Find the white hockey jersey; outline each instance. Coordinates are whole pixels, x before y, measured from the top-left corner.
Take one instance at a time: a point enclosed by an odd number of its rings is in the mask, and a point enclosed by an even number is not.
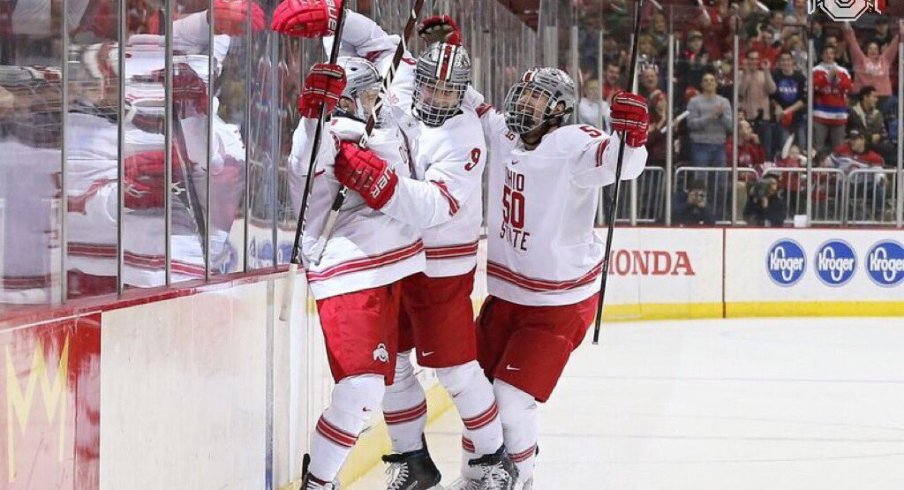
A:
[[[599,292],[604,243],[594,232],[594,223],[600,195],[600,187],[614,183],[619,140],[617,135],[609,136],[590,125],[569,125],[547,134],[536,149],[527,151],[516,135],[507,129],[502,115],[485,105],[481,112],[490,152],[488,223],[488,290],[491,295],[519,304],[533,306],[575,304]],[[643,172],[648,151],[644,148],[625,147],[622,181],[634,179]]]
[[[307,258],[323,228],[333,201],[341,186],[334,176],[334,163],[340,140],[357,141],[363,133],[364,123],[347,118],[335,117],[323,134],[312,184],[313,190],[309,198],[306,227],[302,242],[303,259],[309,284],[315,298],[320,299],[390,284],[408,276],[424,270],[425,263],[423,243],[416,229],[368,207],[356,192],[349,193],[319,264],[314,266]],[[313,143],[316,120],[304,118],[294,133],[292,151],[289,158],[289,182],[295,207],[300,209]],[[409,176],[409,160],[408,147],[395,126],[375,129],[369,141],[369,148],[390,164],[400,176]]]
[[[431,277],[448,277],[468,273],[476,267],[476,255],[483,215],[481,185],[486,157],[486,147],[479,120],[474,109],[465,103],[461,113],[439,127],[430,127],[419,122],[411,114],[415,77],[416,60],[406,50],[392,83],[389,106],[392,110],[392,120],[401,128],[411,145],[414,162],[411,179],[402,178],[394,196],[381,211],[422,231],[427,261],[425,273]],[[387,72],[400,38],[389,35],[370,19],[357,13],[348,12],[343,32],[342,47],[353,55],[370,59],[383,73]]]
[[[90,114],[70,113],[67,135],[68,154],[67,165],[67,194],[69,203],[67,245],[69,257],[67,265],[71,269],[98,276],[115,276],[117,247],[117,125],[111,121]],[[123,218],[124,284],[141,287],[159,286],[165,283],[165,237],[163,208],[153,209],[127,210]],[[173,282],[204,277],[204,263],[201,245],[193,220],[174,196],[171,261]],[[128,124],[126,131],[124,158],[146,151],[161,151],[164,146],[163,135],[144,132]],[[205,171],[196,167],[196,178],[203,182]],[[214,244],[211,250],[216,250],[219,244]]]
[[[429,277],[445,277],[465,274],[476,268],[476,256],[483,214],[481,185],[486,156],[486,150],[480,122],[475,112],[465,109],[462,114],[455,116],[439,127],[431,127],[421,124],[409,138],[415,150],[415,179],[401,178],[395,194],[381,211],[399,220],[417,227],[421,231],[426,249],[427,266],[425,272]]]

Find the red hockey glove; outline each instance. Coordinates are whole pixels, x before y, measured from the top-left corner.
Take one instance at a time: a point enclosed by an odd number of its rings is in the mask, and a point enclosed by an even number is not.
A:
[[[131,209],[138,209],[159,208],[164,206],[166,190],[170,187],[166,185],[165,172],[165,151],[147,151],[125,158],[124,167],[125,172],[123,177],[125,206]],[[180,162],[176,152],[173,152],[171,163],[172,171],[172,181],[180,182],[182,178]]]
[[[343,5],[343,0],[284,0],[275,10],[272,25],[272,30],[288,35],[308,38],[329,36],[333,35],[337,27],[339,13]]]
[[[174,111],[178,117],[182,119],[198,115],[206,115],[208,111],[208,94],[206,84],[188,63],[175,63],[173,67],[173,90],[172,94]],[[165,69],[153,71],[150,78],[157,83],[165,83]]]
[[[422,40],[428,45],[438,42],[443,42],[456,45],[461,45],[461,32],[454,19],[447,15],[433,16],[425,18],[418,28],[418,33]]]
[[[339,182],[360,194],[368,205],[374,209],[380,209],[392,198],[398,183],[398,177],[385,161],[370,150],[360,148],[356,143],[346,141],[341,143],[339,153],[336,158],[334,171]]]
[[[246,34],[246,26],[250,25],[252,31],[261,31],[265,26],[264,14],[259,5],[252,0],[214,0],[213,6],[214,24],[215,33],[233,36],[240,36]]]
[[[302,117],[311,118],[319,118],[321,107],[325,107],[327,113],[331,113],[335,108],[346,86],[347,81],[344,70],[341,66],[320,63],[314,65],[305,80],[301,95],[298,102],[299,111]]]
[[[643,96],[625,91],[620,91],[612,96],[611,111],[612,127],[613,131],[626,132],[626,143],[632,147],[640,147],[646,145],[649,118],[646,100]]]

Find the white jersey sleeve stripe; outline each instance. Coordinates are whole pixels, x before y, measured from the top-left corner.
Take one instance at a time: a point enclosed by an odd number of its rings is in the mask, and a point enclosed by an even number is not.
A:
[[[596,167],[602,166],[604,162],[604,156],[605,150],[609,143],[608,139],[600,142],[597,149],[596,156],[597,164],[596,162]]]
[[[428,259],[444,259],[476,255],[478,248],[478,242],[476,241],[468,244],[453,245],[438,247],[429,247],[425,248],[425,252]]]
[[[487,274],[494,277],[522,288],[534,291],[560,291],[578,288],[596,280],[602,270],[602,261],[582,276],[573,279],[562,281],[552,281],[533,278],[515,272],[500,264],[492,262],[488,262],[487,267]]]
[[[324,280],[341,275],[373,269],[395,263],[415,256],[423,251],[423,242],[420,240],[417,241],[404,247],[393,250],[377,255],[360,258],[336,264],[330,268],[315,272],[308,272],[307,277],[309,282],[315,282]]]
[[[433,180],[430,181],[438,187],[440,191],[444,198],[448,201],[450,209],[449,212],[450,216],[454,216],[458,211],[460,209],[460,205],[456,198],[452,194],[449,190],[445,182]]]

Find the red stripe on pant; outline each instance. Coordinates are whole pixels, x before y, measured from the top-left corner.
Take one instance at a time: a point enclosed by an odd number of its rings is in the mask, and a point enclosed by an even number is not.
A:
[[[477,430],[486,426],[495,420],[498,415],[498,406],[494,402],[486,411],[472,418],[463,419],[463,423],[468,430]]]
[[[512,461],[516,463],[520,463],[526,461],[536,454],[537,446],[536,444],[526,450],[521,452],[512,454]]]
[[[403,410],[391,412],[384,411],[384,421],[389,425],[395,425],[410,422],[426,415],[427,409],[426,400],[420,404],[411,408]]]
[[[462,447],[464,451],[472,453],[476,453],[473,441],[465,437],[462,437]]]
[[[357,440],[357,436],[345,432],[331,424],[322,417],[321,417],[318,422],[316,429],[319,434],[338,445],[349,448],[353,447]]]

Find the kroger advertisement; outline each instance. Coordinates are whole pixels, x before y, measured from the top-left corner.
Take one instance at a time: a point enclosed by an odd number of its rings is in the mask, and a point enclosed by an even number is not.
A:
[[[725,302],[790,301],[828,301],[845,302],[868,301],[904,301],[904,233],[895,230],[795,229],[768,230],[758,229],[726,231],[726,277],[731,278],[726,284]]]

